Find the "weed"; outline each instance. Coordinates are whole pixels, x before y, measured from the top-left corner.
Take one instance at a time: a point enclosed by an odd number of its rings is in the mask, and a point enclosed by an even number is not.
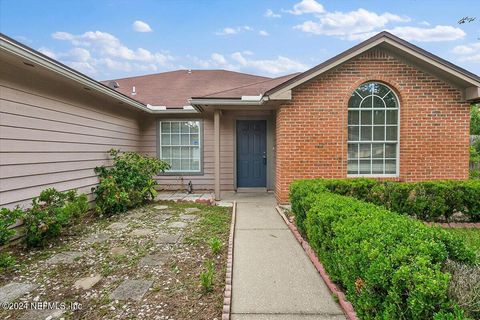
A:
[[[209,240],[209,244],[212,251],[215,255],[219,253],[220,253],[221,250],[223,245],[221,241],[218,237],[214,236]]]
[[[200,281],[202,288],[204,292],[210,292],[213,290],[213,286],[215,273],[215,266],[213,261],[211,260],[207,260],[205,264],[206,271],[202,272],[200,275]]]

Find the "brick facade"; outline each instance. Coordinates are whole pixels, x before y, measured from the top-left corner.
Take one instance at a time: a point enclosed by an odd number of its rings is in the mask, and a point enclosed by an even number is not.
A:
[[[469,111],[469,103],[463,101],[461,90],[444,81],[417,68],[381,49],[373,49],[307,82],[292,90],[292,100],[278,108],[276,119],[276,190],[277,200],[282,203],[288,202],[288,186],[294,179],[309,178],[345,178],[347,174],[347,103],[353,91],[361,84],[367,81],[376,81],[383,82],[396,91],[400,101],[400,170],[398,180],[407,181],[438,179],[468,179]]]

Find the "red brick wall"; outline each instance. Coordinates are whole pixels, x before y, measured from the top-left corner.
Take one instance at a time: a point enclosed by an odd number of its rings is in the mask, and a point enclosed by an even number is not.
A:
[[[462,101],[462,91],[440,79],[424,72],[384,51],[374,49],[292,90],[292,100],[280,107],[277,112],[276,125],[277,152],[276,159],[276,190],[277,200],[283,203],[288,202],[288,186],[294,179],[309,178],[345,178],[347,174],[347,103],[353,91],[362,83],[368,81],[381,81],[395,90],[400,100],[400,171],[398,180],[407,181],[438,179],[468,179],[469,111],[469,104]]]

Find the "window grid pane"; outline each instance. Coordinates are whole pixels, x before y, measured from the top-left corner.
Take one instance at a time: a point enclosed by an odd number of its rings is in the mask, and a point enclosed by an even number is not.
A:
[[[397,175],[398,154],[397,150],[398,146],[398,102],[393,91],[383,84],[370,82],[362,85],[353,92],[348,104],[348,152],[347,171],[349,175]]]
[[[171,165],[171,169],[166,172],[200,172],[200,152],[199,121],[160,121],[160,158]]]

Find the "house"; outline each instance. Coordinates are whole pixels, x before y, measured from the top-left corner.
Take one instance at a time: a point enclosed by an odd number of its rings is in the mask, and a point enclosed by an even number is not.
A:
[[[3,35],[0,39],[0,102],[0,205],[9,207],[25,204],[43,189],[52,186],[62,190],[76,188],[88,194],[97,181],[92,168],[109,162],[106,151],[112,148],[145,153],[162,158],[171,163],[173,169],[157,177],[163,188],[175,189],[184,188],[191,181],[194,190],[213,189],[218,199],[224,190],[274,190],[279,202],[288,202],[288,186],[294,179],[319,177],[340,178],[363,176],[402,181],[468,178],[469,102],[480,100],[480,77],[388,33],[383,32],[305,72],[277,78],[270,78],[222,70],[182,70],[102,82],[98,82]]]

